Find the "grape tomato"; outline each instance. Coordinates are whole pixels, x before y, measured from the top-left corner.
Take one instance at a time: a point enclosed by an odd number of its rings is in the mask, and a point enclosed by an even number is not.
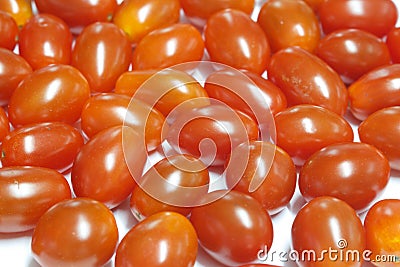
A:
[[[0,41],[0,47],[6,48],[12,51],[15,47],[18,39],[17,39],[19,31],[18,25],[14,19],[11,15],[4,11],[0,10],[0,35],[3,37]]]

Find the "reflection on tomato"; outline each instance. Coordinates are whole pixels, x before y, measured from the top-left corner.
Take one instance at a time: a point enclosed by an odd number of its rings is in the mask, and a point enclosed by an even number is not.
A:
[[[259,25],[251,19],[249,15],[239,10],[227,9],[213,14],[207,21],[204,30],[205,45],[211,60],[228,65],[237,69],[245,69],[260,74],[265,71],[270,59],[270,49],[268,41],[263,31]]]
[[[354,28],[364,30],[374,34],[380,37],[384,36],[395,26],[398,16],[396,5],[390,0],[371,0],[367,1],[353,0],[326,0],[319,6],[319,16],[323,31],[327,34],[339,29],[345,29]]]
[[[320,39],[320,28],[317,16],[309,6],[303,0],[272,0],[264,3],[261,8],[257,21],[265,33],[271,48],[272,52],[276,52],[282,49],[293,46],[298,46],[308,51],[313,52],[317,45]]]
[[[197,239],[197,235],[189,220],[185,217],[177,213],[171,212],[159,212],[149,217],[135,225],[125,236],[120,243],[116,252],[115,265],[117,267],[152,266],[163,266],[167,267],[184,266],[194,266],[196,259],[198,247]]]
[[[393,28],[388,34],[386,39],[386,43],[390,52],[393,63],[400,63],[400,45],[399,47],[400,39],[400,27],[396,27],[398,28]]]
[[[118,240],[118,228],[113,214],[108,208],[98,201],[86,198],[76,198],[60,202],[49,209],[39,220],[32,236],[31,246],[34,259],[42,266],[46,267],[57,266],[103,266],[110,260],[114,253]]]
[[[18,26],[18,27],[22,27],[30,17],[32,17],[33,13],[31,3],[31,1],[21,0],[3,0],[1,1],[0,2],[0,10],[4,11],[10,14],[14,19]]]
[[[193,208],[190,219],[197,233],[201,246],[215,259],[226,265],[233,266],[253,261],[257,259],[258,250],[271,247],[273,239],[273,227],[271,219],[267,212],[263,208],[260,203],[253,198],[243,193],[236,191],[229,191],[222,197],[210,203],[207,202],[208,197],[213,200],[213,195],[217,195],[222,192],[214,191],[206,196],[204,200],[207,204]]]
[[[10,121],[14,127],[19,127],[31,123],[57,121],[64,122],[71,124],[77,121],[80,117],[82,109],[85,103],[90,96],[90,89],[88,83],[82,74],[74,67],[67,65],[57,65],[48,66],[38,70],[27,76],[18,86],[15,90],[9,102],[8,111]]]
[[[362,257],[365,246],[365,235],[362,223],[354,210],[346,202],[330,196],[316,198],[312,200],[301,209],[296,216],[292,226],[292,245],[294,250],[298,252],[299,258],[298,265],[302,267],[361,267],[362,263]],[[344,255],[355,255],[350,252],[355,250],[360,258],[354,257],[348,257],[348,260],[341,261],[329,256],[327,252],[330,249],[338,252],[333,254],[338,257],[340,252]],[[310,254],[304,254],[305,250],[316,252]],[[305,257],[300,256],[305,255]]]
[[[7,136],[10,131],[10,126],[8,117],[5,111],[1,106],[0,108],[0,141],[1,143],[6,136]]]
[[[0,47],[9,49],[9,50],[13,51],[16,45],[19,31],[17,23],[11,15],[4,11],[0,10],[0,36],[2,36],[1,40],[0,41]]]
[[[26,231],[34,228],[39,219],[47,210],[60,201],[71,198],[71,191],[68,183],[64,176],[54,170],[37,167],[4,167],[0,169],[0,192],[1,196],[0,201],[0,232],[7,233]]]

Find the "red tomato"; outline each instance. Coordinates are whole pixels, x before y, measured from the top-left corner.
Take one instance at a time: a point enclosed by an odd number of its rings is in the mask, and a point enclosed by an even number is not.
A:
[[[81,71],[88,81],[92,92],[106,92],[114,89],[115,83],[119,76],[124,72],[128,70],[131,59],[131,46],[125,33],[115,25],[111,23],[99,22],[85,27],[76,40],[72,53],[72,57],[71,64]]]
[[[3,140],[8,134],[10,130],[10,126],[8,117],[4,109],[0,107],[0,142],[4,141]]]
[[[297,175],[295,166],[292,160],[288,154],[280,148],[269,142],[253,141],[248,144],[242,144],[236,147],[232,152],[226,171],[226,177],[228,188],[231,188],[230,183],[235,183],[234,189],[248,194],[253,197],[261,203],[264,209],[268,211],[270,215],[275,214],[282,210],[290,201],[295,191]],[[246,167],[244,171],[239,167],[242,162],[247,162]]]
[[[370,0],[366,1],[358,0],[326,0],[319,6],[319,16],[323,31],[327,34],[339,29],[345,29],[354,28],[364,30],[374,34],[381,38],[386,35],[396,23],[398,16],[396,5],[390,0]]]
[[[207,167],[198,159],[192,156],[179,154],[171,157],[165,158],[158,162],[143,175],[138,182],[140,186],[136,186],[133,191],[130,200],[130,207],[132,212],[138,220],[142,219],[158,212],[165,211],[170,211],[177,212],[185,216],[189,215],[192,207],[196,205],[199,197],[208,193],[209,175]]]
[[[2,37],[0,41],[0,47],[6,48],[12,51],[13,51],[16,45],[18,39],[18,35],[19,31],[17,23],[11,15],[4,11],[0,10],[0,34]]]
[[[400,64],[394,64],[392,65],[379,67],[369,72],[356,81],[348,88],[350,104],[350,111],[357,119],[362,120],[366,119],[371,114],[383,108],[400,105]]]
[[[320,28],[317,16],[309,6],[304,2],[300,0],[272,0],[264,3],[261,8],[257,21],[265,33],[271,48],[272,52],[276,52],[282,49],[293,46],[298,46],[308,51],[313,52],[317,45],[320,39]]]
[[[156,29],[177,23],[180,18],[180,5],[179,0],[125,0],[120,4],[113,17],[113,22],[119,27],[126,32],[129,37],[129,39],[133,44],[137,44],[145,35]]]
[[[18,40],[20,56],[21,54],[35,70],[52,64],[69,64],[70,62],[72,45],[72,35],[67,24],[62,20],[52,15],[46,14],[38,14],[29,19],[22,29],[19,35],[19,42]]]
[[[81,28],[95,22],[103,22],[110,21],[114,12],[117,7],[117,0],[71,0],[67,2],[56,0],[34,0],[39,12],[52,14],[60,18],[66,22],[75,31],[80,31]]]
[[[24,58],[18,55],[7,49],[0,48],[0,106],[7,105],[11,96],[18,85],[25,77],[32,73],[32,69],[31,67]]]
[[[330,145],[315,153],[305,162],[301,169],[299,177],[299,184],[300,192],[306,200],[310,200],[316,197],[323,196],[331,196],[343,200],[356,210],[363,211],[381,195],[389,180],[390,174],[390,167],[387,158],[377,149],[370,145],[362,143],[342,143],[340,144]]]
[[[116,250],[115,267],[152,266],[162,266],[166,267],[185,266],[194,266],[196,259],[198,247],[197,239],[197,235],[189,220],[180,214],[172,212],[160,212],[147,218],[133,227],[124,237]]]
[[[387,158],[390,162],[391,168],[396,170],[400,170],[400,148],[397,144],[400,139],[400,109],[399,105],[394,107],[391,107],[380,110],[372,114],[358,126],[358,130],[359,136],[361,141],[372,145],[379,149]]]
[[[316,14],[318,14],[318,11],[321,4],[325,1],[327,0],[302,0],[305,2],[313,9]]]
[[[4,167],[0,169],[0,214],[1,218],[0,223],[0,232],[7,233],[27,231],[33,229],[36,225],[39,219],[50,207],[63,200],[71,198],[71,191],[68,182],[61,174],[54,170],[37,167]]]
[[[227,9],[213,14],[207,21],[204,30],[205,45],[211,60],[231,66],[238,69],[245,69],[260,74],[265,71],[270,59],[270,49],[268,41],[263,31],[259,25],[251,19],[249,15],[239,10]]]
[[[113,255],[117,245],[118,239],[118,228],[113,213],[105,206],[101,203],[97,201],[85,198],[76,198],[60,202],[51,208],[40,218],[32,236],[31,246],[34,259],[42,266],[103,266],[110,260]]]
[[[365,234],[362,223],[354,210],[345,202],[333,197],[326,196],[313,199],[298,212],[292,226],[292,247],[298,254],[297,264],[302,267],[339,267],[361,267],[363,254],[365,247]],[[340,255],[343,255],[344,260],[338,260]]]
[[[157,74],[157,70],[137,70],[133,71],[127,71],[120,75],[116,82],[114,92],[118,94],[126,95],[132,97],[138,90],[143,83],[152,76],[156,74]]]
[[[268,75],[271,81],[275,83],[286,95],[289,106],[300,104],[312,104],[324,107],[340,115],[344,115],[348,105],[348,92],[340,76],[323,61],[316,56],[303,49],[296,47],[293,47],[281,50],[273,55],[268,70]]]
[[[114,126],[100,132],[96,135],[83,146],[75,159],[71,173],[71,178],[73,190],[76,196],[81,197],[88,197],[103,202],[110,208],[114,208],[124,201],[132,191],[136,183],[134,179],[140,178],[147,158],[143,140],[141,135],[129,127]]]
[[[343,142],[352,142],[354,137],[352,127],[346,120],[335,113],[324,108],[312,105],[298,105],[287,109],[279,113],[275,116],[276,138],[276,143],[292,157],[296,165],[301,165],[315,152],[331,144]]]
[[[375,266],[384,267],[393,267],[398,266],[400,254],[400,244],[397,239],[400,235],[400,231],[399,227],[400,223],[400,199],[384,199],[374,204],[368,212],[365,218],[364,224],[366,232],[367,247],[372,253],[369,257]]]
[[[5,137],[2,143],[2,153],[1,162],[3,166],[34,166],[50,168],[57,170],[61,172],[70,168],[79,150],[84,142],[83,138],[79,131],[70,125],[59,122],[51,122],[47,123],[40,123],[28,125],[15,130]]]
[[[14,19],[18,26],[18,27],[22,27],[26,22],[33,14],[31,3],[31,1],[21,0],[4,0],[0,1],[0,10],[4,11],[10,14]]]
[[[89,84],[81,73],[75,68],[68,65],[50,65],[34,72],[26,77],[18,86],[15,90],[9,102],[8,111],[10,121],[14,127],[19,127],[23,125],[40,122],[60,121],[71,124],[77,121],[80,117],[82,109],[85,103],[90,96],[90,91]]]
[[[386,39],[386,43],[390,52],[393,63],[400,63],[400,27],[396,28],[393,28],[388,34]]]
[[[223,197],[205,205],[193,208],[190,219],[197,233],[201,245],[212,257],[226,265],[232,266],[250,262],[256,260],[259,249],[265,247],[270,248],[273,240],[273,227],[271,219],[267,212],[263,208],[260,203],[253,198],[243,193],[236,191],[229,191]],[[215,191],[207,195],[205,202],[207,198],[214,199],[213,195],[218,195],[222,193],[218,191]]]
[[[316,54],[318,56],[331,66],[342,78],[346,83],[350,84],[366,73],[377,67],[388,64],[391,62],[389,50],[386,44],[381,39],[374,35],[365,31],[354,29],[347,29],[345,30],[338,30],[329,34],[322,39],[317,47]]]

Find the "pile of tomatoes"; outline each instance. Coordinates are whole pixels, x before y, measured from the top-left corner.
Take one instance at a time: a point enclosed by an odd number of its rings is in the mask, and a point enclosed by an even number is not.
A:
[[[259,255],[266,253],[280,236],[276,234],[274,218],[287,208],[295,215],[290,231],[292,252],[315,251],[317,259],[290,259],[300,266],[362,266],[367,261],[383,267],[400,265],[400,199],[381,199],[390,181],[399,177],[400,167],[400,28],[396,28],[399,14],[394,0],[270,0],[264,1],[202,0],[1,0],[0,5],[0,123],[1,160],[0,177],[0,239],[11,240],[21,235],[30,237],[31,257],[42,266],[102,266],[113,263],[117,266],[201,266],[199,250],[214,259],[206,264],[234,266],[264,266]],[[336,259],[327,254],[327,250],[335,250],[354,257]],[[116,220],[116,213],[124,213],[125,222]],[[275,264],[287,264],[288,259],[282,256]]]

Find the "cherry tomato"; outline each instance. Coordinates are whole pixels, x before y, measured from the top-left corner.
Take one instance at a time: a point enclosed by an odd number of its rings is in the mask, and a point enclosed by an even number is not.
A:
[[[12,51],[13,51],[16,45],[19,31],[17,23],[11,15],[4,11],[0,10],[0,34],[2,37],[0,41],[0,47],[6,48]]]
[[[256,260],[259,249],[265,247],[270,248],[273,240],[273,227],[271,219],[267,212],[263,208],[260,203],[253,198],[243,193],[236,191],[229,191],[223,197],[205,205],[193,208],[190,219],[197,233],[201,245],[211,256],[225,265],[234,266]],[[212,199],[215,194],[221,194],[217,190],[205,196]]]
[[[268,41],[263,31],[259,25],[251,19],[249,15],[241,11],[232,9],[226,9],[213,14],[207,21],[204,30],[205,45],[211,60],[228,65],[237,69],[245,69],[260,74],[265,71],[270,59],[270,49]]]
[[[51,207],[58,202],[71,198],[71,191],[67,180],[57,171],[45,168],[35,167],[4,167],[0,169],[0,192],[1,196],[0,201],[0,232],[6,233],[19,232],[30,230],[35,227],[40,217]]]
[[[377,149],[370,145],[362,143],[342,143],[340,144],[330,145],[315,153],[305,162],[301,169],[299,177],[299,187],[302,195],[307,200],[320,196],[331,196],[343,200],[356,210],[363,211],[374,201],[381,195],[389,180],[390,174],[390,167],[387,158]],[[368,164],[368,168],[364,167]]]
[[[325,1],[327,0],[302,0],[306,3],[311,7],[316,14],[318,14],[318,11],[321,4]]]
[[[50,122],[48,123],[40,123],[28,125],[15,130],[5,137],[2,143],[2,153],[1,162],[3,166],[34,166],[51,168],[62,172],[70,168],[74,159],[84,142],[83,138],[79,131],[70,125],[59,122]]]
[[[286,96],[289,106],[300,104],[312,104],[324,107],[340,115],[344,115],[348,105],[348,93],[346,87],[338,74],[323,61],[316,56],[303,49],[296,47],[293,47],[281,50],[273,55],[268,70],[268,77],[283,91]]]
[[[18,27],[22,27],[30,17],[32,17],[33,13],[31,3],[31,1],[21,0],[3,0],[1,1],[0,2],[0,10],[4,11],[10,14],[14,19],[18,26]]]
[[[101,203],[92,199],[82,198],[76,198],[67,200],[58,203],[48,210],[39,220],[32,236],[31,247],[34,259],[43,267],[50,266],[103,266],[110,260],[113,255],[117,245],[118,239],[118,228],[113,213],[105,206]]]
[[[127,71],[120,75],[116,82],[114,92],[118,94],[126,95],[132,97],[137,91],[144,82],[152,76],[156,74],[157,74],[158,70],[137,70],[133,71]]]
[[[23,125],[40,122],[60,121],[72,124],[80,118],[82,109],[85,103],[90,96],[90,91],[89,84],[81,73],[74,67],[67,65],[62,65],[56,64],[37,70],[25,78],[18,86],[15,90],[9,102],[8,111],[10,121],[14,127],[19,127]]]
[[[295,191],[297,175],[295,166],[292,160],[288,154],[280,148],[269,142],[253,141],[248,144],[242,144],[236,147],[232,152],[229,163],[233,167],[226,169],[226,179],[230,189],[229,183],[233,181],[235,182],[240,179],[233,189],[246,193],[253,197],[261,203],[264,209],[268,211],[270,215],[275,214],[282,210],[290,201]],[[236,167],[243,161],[248,163],[244,172]]]
[[[186,266],[194,266],[196,259],[198,247],[197,239],[197,235],[189,220],[180,214],[172,212],[160,212],[149,217],[135,225],[124,237],[116,250],[115,267],[152,266],[161,266],[165,267]]]
[[[264,3],[261,8],[257,21],[265,33],[271,48],[272,52],[277,52],[278,50],[293,46],[298,46],[308,51],[313,52],[317,45],[320,39],[320,28],[317,16],[309,6],[304,2],[300,0],[272,0]]]
[[[294,220],[292,227],[292,247],[298,254],[297,264],[302,267],[327,267],[348,266],[361,267],[362,263],[362,257],[365,247],[365,234],[362,223],[354,210],[345,202],[336,198],[328,196],[314,198],[298,212]],[[338,260],[340,255],[346,260]],[[353,257],[347,255],[354,255],[353,252],[357,255]],[[306,254],[304,251],[310,251]]]
[[[400,63],[400,45],[399,47],[400,41],[400,27],[396,27],[398,28],[393,28],[388,34],[386,39],[386,43],[390,52],[393,63]]]
[[[57,0],[34,0],[39,12],[52,14],[62,19],[71,27],[74,32],[78,32],[84,27],[95,22],[105,22],[110,21],[114,12],[117,7],[117,0],[73,0],[66,2],[61,1]]]
[[[115,25],[111,23],[99,22],[85,27],[76,40],[72,53],[72,57],[71,64],[81,71],[88,81],[92,92],[107,92],[114,89],[115,83],[119,76],[124,72],[128,70],[131,60],[131,46],[125,33]]]
[[[358,130],[359,136],[361,141],[372,145],[379,149],[387,158],[390,162],[391,169],[400,170],[400,148],[397,144],[400,139],[400,106],[395,107],[391,107],[380,110],[372,114],[358,126]]]
[[[319,8],[319,16],[323,31],[327,34],[339,29],[345,29],[354,28],[364,30],[374,34],[380,37],[384,36],[395,26],[398,16],[396,5],[390,0],[371,0],[367,1],[353,0],[327,0],[322,2]]]
[[[129,127],[123,126],[114,126],[100,132],[96,135],[83,146],[76,157],[71,172],[71,178],[73,190],[76,196],[81,197],[88,197],[103,202],[110,208],[116,207],[126,199],[132,191],[136,183],[134,179],[138,179],[142,173],[146,159],[146,154],[143,140],[141,135]],[[134,170],[128,166],[134,166]],[[125,150],[129,147],[129,151]]]
[[[33,72],[31,67],[24,58],[18,55],[7,49],[0,48],[0,105],[2,106],[7,105],[11,96],[18,85],[25,77],[26,77]]]
[[[22,29],[19,35],[19,42],[18,40],[20,56],[21,54],[35,70],[51,64],[69,64],[70,62],[72,45],[72,35],[67,24],[57,17],[47,14],[38,14],[29,19]]]
[[[129,37],[129,39],[133,44],[137,44],[145,35],[156,29],[177,23],[180,18],[180,5],[179,0],[125,0],[120,4],[113,17],[113,22],[119,27],[126,32]]]
[[[10,131],[10,126],[8,117],[5,111],[1,106],[0,108],[0,141],[1,143],[6,136],[7,136]]]
[[[138,182],[140,186],[136,186],[133,191],[130,200],[130,207],[135,217],[139,220],[161,211],[170,211],[177,212],[185,216],[189,215],[192,206],[196,205],[199,197],[208,193],[209,174],[206,166],[198,159],[192,156],[181,154],[162,159],[158,162],[143,175]]]
[[[397,239],[400,235],[400,231],[399,227],[400,223],[400,199],[384,199],[374,204],[368,212],[365,218],[364,225],[366,233],[367,247],[372,253],[369,257],[375,266],[384,267],[391,267],[398,266],[400,254],[400,244]]]
[[[364,74],[375,68],[388,64],[391,62],[389,50],[386,44],[381,39],[374,35],[365,31],[354,29],[348,29],[344,30],[338,30],[329,34],[322,39],[317,47],[316,54],[318,56],[330,65],[342,78],[346,83],[350,84],[359,78]]]
[[[302,165],[312,154],[328,145],[343,142],[352,142],[354,137],[352,127],[346,120],[335,113],[324,108],[312,105],[298,105],[287,109],[279,113],[275,116],[276,138],[276,143],[292,157],[296,165]]]
[[[391,64],[393,65],[384,66],[377,68],[369,72],[356,81],[348,88],[350,104],[350,111],[357,119],[362,120],[366,119],[371,114],[383,108],[400,105],[400,85],[399,81],[400,75],[400,64]]]

